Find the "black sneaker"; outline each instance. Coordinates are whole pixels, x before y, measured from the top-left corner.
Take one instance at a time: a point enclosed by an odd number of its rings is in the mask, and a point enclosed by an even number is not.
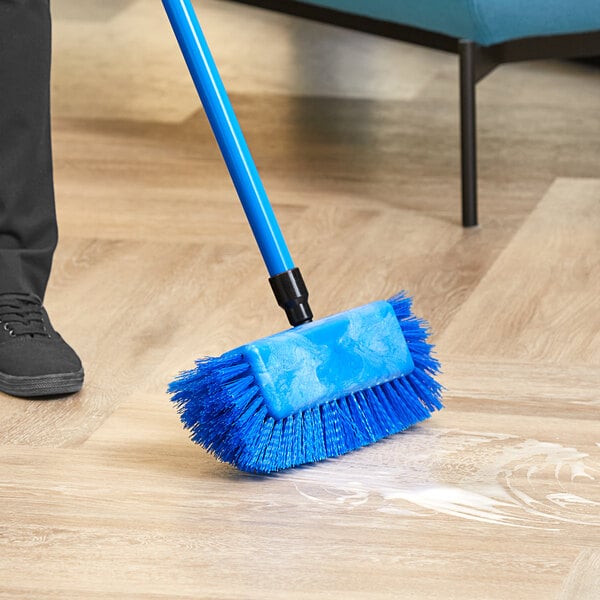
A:
[[[23,293],[0,294],[0,391],[19,397],[34,397],[70,394],[79,391],[83,384],[84,373],[81,362],[75,352],[52,327],[48,315],[37,296]]]

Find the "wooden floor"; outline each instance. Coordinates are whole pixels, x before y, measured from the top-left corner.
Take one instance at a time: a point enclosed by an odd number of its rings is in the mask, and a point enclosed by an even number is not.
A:
[[[84,391],[70,398],[42,403],[0,396],[0,599],[116,599],[516,599],[593,600],[600,594],[600,70],[578,63],[549,62],[504,66],[479,85],[481,228],[465,231],[459,225],[457,66],[453,56],[213,0],[199,3],[201,19],[293,252],[312,291],[313,309],[321,316],[408,290],[419,314],[430,320],[443,370],[446,409],[418,427],[352,454],[271,477],[251,477],[219,463],[189,441],[164,391],[170,379],[199,356],[216,354],[286,327],[283,314],[273,305],[264,270],[159,4],[148,0],[54,0],[54,127],[56,184],[61,240],[46,303],[56,326],[81,354],[87,375]]]

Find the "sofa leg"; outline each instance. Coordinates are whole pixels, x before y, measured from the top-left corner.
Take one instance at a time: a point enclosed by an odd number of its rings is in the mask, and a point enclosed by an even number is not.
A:
[[[462,221],[463,227],[472,227],[478,225],[477,206],[477,165],[476,142],[476,96],[477,68],[477,56],[478,44],[470,41],[461,40],[459,44],[460,76],[460,110],[461,132],[461,162],[462,184]]]

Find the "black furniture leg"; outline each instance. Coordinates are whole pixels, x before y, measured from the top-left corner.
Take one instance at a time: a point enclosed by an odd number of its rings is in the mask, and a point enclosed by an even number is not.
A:
[[[462,221],[463,227],[473,227],[478,225],[477,208],[477,165],[476,142],[476,95],[475,88],[477,80],[477,60],[478,44],[470,41],[460,40],[459,45],[460,73],[460,110],[461,132],[461,161],[462,183]]]

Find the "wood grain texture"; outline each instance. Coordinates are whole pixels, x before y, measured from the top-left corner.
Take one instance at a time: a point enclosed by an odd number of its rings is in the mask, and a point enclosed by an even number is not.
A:
[[[0,396],[0,598],[13,600],[382,599],[590,600],[597,597],[600,526],[600,121],[597,117],[600,80],[597,68],[571,63],[529,63],[502,67],[479,86],[481,228],[465,232],[459,225],[457,68],[453,57],[217,1],[198,3],[244,130],[291,247],[309,285],[315,314],[325,315],[391,295],[404,287],[414,297],[416,312],[430,321],[443,369],[446,409],[409,431],[343,457],[269,477],[251,477],[219,463],[189,441],[164,391],[170,379],[200,356],[216,354],[287,327],[282,311],[274,307],[263,267],[210,132],[157,3],[55,0],[54,134],[57,199],[61,238],[46,302],[55,325],[80,353],[86,368],[86,387],[76,396],[46,403]]]
[[[583,552],[578,556],[557,600],[592,600],[600,596],[600,551],[596,550],[589,550]]]
[[[237,92],[363,98],[409,99],[416,97],[440,70],[454,62],[450,55],[409,45],[400,46],[392,41],[254,8],[215,0],[194,2],[227,86]],[[139,121],[178,122],[197,110],[197,98],[193,87],[188,85],[184,64],[160,3],[143,0],[132,1],[56,0],[53,4],[55,19],[55,38],[59,39],[62,52],[55,61],[55,110],[57,115],[103,118],[107,116]],[[399,77],[388,77],[390,67],[398,70]],[[263,52],[267,39],[270,52]]]
[[[598,248],[600,237],[600,184],[594,180],[565,181],[558,179],[461,309],[461,313],[445,332],[440,344],[444,351],[455,354],[462,353],[481,357],[496,356],[557,364],[570,363],[600,367],[600,329],[596,321],[599,307],[600,285],[600,255]],[[494,325],[494,335],[482,335],[481,324],[484,320]]]

